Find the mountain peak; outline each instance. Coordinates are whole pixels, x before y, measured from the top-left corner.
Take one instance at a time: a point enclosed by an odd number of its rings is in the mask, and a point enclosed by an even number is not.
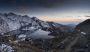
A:
[[[11,12],[9,13],[4,13],[5,16],[10,16],[15,15],[17,14]]]
[[[90,19],[88,19],[83,22],[83,23],[90,24]]]
[[[7,14],[9,15],[16,15],[16,14],[11,12],[9,13]]]
[[[75,29],[78,29],[79,31],[89,33],[90,31],[90,19],[88,19],[83,22],[77,25]]]

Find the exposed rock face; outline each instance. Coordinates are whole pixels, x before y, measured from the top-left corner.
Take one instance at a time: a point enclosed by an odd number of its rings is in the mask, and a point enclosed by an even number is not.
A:
[[[8,26],[9,24],[10,31],[18,29],[22,26],[26,25],[32,22],[32,20],[27,16],[25,16],[17,15],[13,13],[9,13],[7,14],[0,14],[0,16],[6,23],[7,21]]]
[[[49,27],[48,23],[40,20],[38,18],[34,17],[30,17],[25,15],[26,16],[17,15],[13,13],[6,13],[4,14],[0,14],[0,18],[4,19],[2,20],[6,22],[7,22],[8,25],[10,29],[10,31],[18,29],[22,27],[23,26],[27,27],[26,26],[32,27],[33,25],[33,28],[38,28],[36,29],[44,27]]]
[[[88,19],[83,22],[77,25],[75,29],[76,29],[82,32],[89,33],[90,33],[90,19]]]
[[[7,23],[1,18],[0,19],[0,31],[1,35],[3,33],[5,33],[9,31],[9,27]]]

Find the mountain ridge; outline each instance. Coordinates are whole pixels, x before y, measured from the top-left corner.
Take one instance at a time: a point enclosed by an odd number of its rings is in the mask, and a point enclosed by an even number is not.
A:
[[[84,21],[77,25],[75,29],[78,30],[82,32],[89,33],[90,31],[90,19],[88,19]]]

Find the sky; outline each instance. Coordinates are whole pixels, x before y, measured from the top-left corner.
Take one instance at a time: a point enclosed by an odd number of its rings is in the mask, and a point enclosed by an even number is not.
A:
[[[79,23],[89,18],[90,18],[90,0],[0,0],[0,13],[13,12],[19,14],[26,15],[26,14],[30,16],[34,16],[37,17],[42,20],[47,21],[52,21],[60,23]]]

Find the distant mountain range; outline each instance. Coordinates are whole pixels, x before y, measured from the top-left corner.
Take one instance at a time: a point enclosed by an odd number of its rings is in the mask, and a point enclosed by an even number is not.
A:
[[[72,30],[71,25],[69,26],[70,25],[66,26],[68,25],[63,25],[58,23],[52,22],[43,21],[38,19],[39,18],[34,17],[30,17],[26,15],[23,16],[12,13],[3,13],[5,14],[0,13],[0,33],[3,34],[7,34],[8,33],[12,35],[17,35],[24,34],[28,35],[28,37],[32,34],[33,34],[39,30],[42,32],[40,33],[44,32],[45,33],[46,32],[50,32],[50,33],[58,31],[58,32],[62,31],[60,32],[69,32],[70,30],[70,33],[73,29]],[[72,25],[72,27],[73,27],[73,26]],[[38,32],[38,34],[39,34],[39,33]],[[47,34],[48,33],[46,33],[46,34]]]

